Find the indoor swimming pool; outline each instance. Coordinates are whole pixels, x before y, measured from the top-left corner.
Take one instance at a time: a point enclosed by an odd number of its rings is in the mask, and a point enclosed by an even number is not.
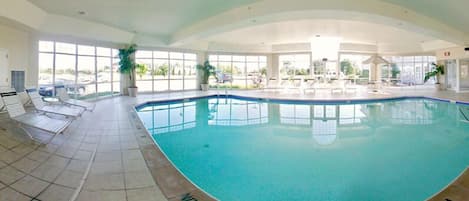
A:
[[[169,159],[189,180],[212,196],[223,201],[237,201],[256,200],[260,201],[283,200],[360,200],[403,201],[425,200],[442,189],[454,180],[469,164],[469,124],[467,120],[469,112],[469,106],[424,98],[403,98],[388,100],[326,103],[298,101],[262,100],[250,98],[212,96],[203,98],[147,103],[136,107],[138,115],[155,142]]]

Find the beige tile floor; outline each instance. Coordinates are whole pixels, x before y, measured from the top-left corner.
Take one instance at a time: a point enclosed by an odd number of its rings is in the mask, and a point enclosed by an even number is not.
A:
[[[58,135],[50,143],[44,144],[35,143],[25,137],[24,132],[18,129],[8,119],[7,114],[0,114],[0,201],[35,200],[49,201],[70,200],[88,201],[92,200],[107,201],[149,201],[180,200],[185,193],[189,193],[199,200],[213,200],[190,183],[178,172],[172,166],[158,149],[139,123],[132,109],[134,105],[152,100],[162,100],[191,97],[221,93],[225,90],[215,91],[207,92],[189,92],[150,94],[142,94],[138,98],[118,97],[104,99],[97,102],[96,110],[91,113],[86,113],[68,128],[63,135]],[[328,91],[322,91],[304,94],[298,92],[284,91],[243,91],[227,90],[232,94],[255,97],[272,98],[329,100],[338,99],[358,99],[381,98],[411,95],[412,96],[422,95],[469,102],[469,94],[459,94],[449,91],[436,91],[430,88],[421,88],[410,87],[395,89],[384,89],[379,93],[370,93],[364,90],[346,94],[336,93],[332,94]],[[35,130],[31,130],[35,137],[46,142],[52,136]],[[467,181],[460,182],[466,189],[451,192],[469,192],[467,188]],[[438,196],[434,200],[442,200]]]

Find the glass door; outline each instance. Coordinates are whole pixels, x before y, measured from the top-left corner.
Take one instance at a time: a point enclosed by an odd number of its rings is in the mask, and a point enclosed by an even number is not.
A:
[[[446,87],[449,89],[453,90],[457,90],[457,74],[456,70],[457,67],[456,60],[447,60],[446,62],[445,60],[446,68]]]

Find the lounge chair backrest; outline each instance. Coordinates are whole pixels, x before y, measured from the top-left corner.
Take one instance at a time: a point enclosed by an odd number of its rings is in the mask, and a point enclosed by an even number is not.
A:
[[[302,83],[302,81],[300,78],[299,80],[295,79],[296,80],[292,80],[292,85],[295,87],[300,87]]]
[[[26,113],[26,112],[16,92],[17,91],[11,90],[7,91],[4,91],[0,92],[0,95],[2,99],[8,113],[11,118],[13,118],[21,115]]]
[[[279,84],[277,80],[269,80],[268,86],[277,87]]]
[[[314,80],[308,80],[306,83],[307,86],[312,87],[316,85],[316,81]]]
[[[334,80],[332,84],[336,87],[345,87],[345,85],[346,81],[344,80]]]
[[[70,98],[65,88],[65,86],[61,85],[57,86],[55,86],[55,90],[56,94],[59,98],[60,100],[65,101],[69,100]]]
[[[32,102],[35,107],[35,108],[39,109],[44,107],[45,105],[45,104],[42,98],[39,94],[36,89],[26,89],[27,92]]]
[[[281,80],[280,85],[283,86],[289,86],[290,85],[290,81],[288,80]]]

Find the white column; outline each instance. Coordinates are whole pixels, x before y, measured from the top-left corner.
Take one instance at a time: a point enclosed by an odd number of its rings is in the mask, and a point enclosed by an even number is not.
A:
[[[377,82],[377,65],[372,63],[370,65],[369,80],[371,82]]]
[[[197,64],[199,64],[203,65],[206,60],[207,62],[208,58],[208,53],[204,51],[198,51],[197,53],[196,51],[197,57]],[[197,80],[196,83],[197,89],[201,90],[200,84],[201,82],[201,78],[198,74],[199,74],[199,70],[195,71],[197,72]]]

